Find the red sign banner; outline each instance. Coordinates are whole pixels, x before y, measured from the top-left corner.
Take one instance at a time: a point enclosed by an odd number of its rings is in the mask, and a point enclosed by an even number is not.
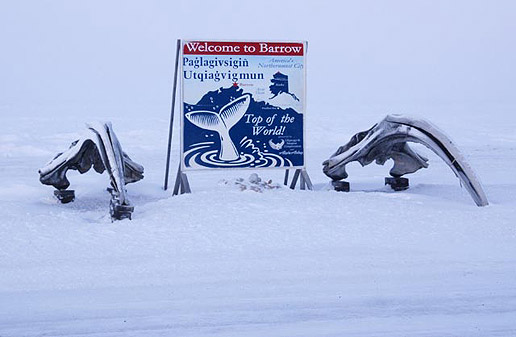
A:
[[[189,41],[184,44],[183,54],[208,55],[256,55],[291,56],[303,56],[305,51],[304,50],[304,43],[280,42],[233,42],[211,41]]]

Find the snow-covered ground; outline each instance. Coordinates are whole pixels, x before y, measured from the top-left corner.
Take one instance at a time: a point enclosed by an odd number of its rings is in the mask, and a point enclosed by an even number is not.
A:
[[[229,30],[239,23],[221,19],[230,3],[223,3],[220,8],[195,9],[195,5],[131,2],[125,6],[54,2],[2,5],[0,34],[7,43],[0,57],[3,80],[0,84],[0,172],[3,179],[0,188],[0,336],[516,336],[516,116],[514,51],[515,5],[510,2],[413,2],[393,1],[389,6],[374,2],[310,5],[294,2],[233,6],[236,16],[252,11],[239,34]],[[258,193],[220,182],[248,177],[253,172],[279,183],[283,178],[282,170],[188,173],[193,193],[176,197],[163,189],[174,37],[257,38],[310,40],[308,64],[307,167],[316,191],[276,189]],[[448,167],[425,147],[414,146],[430,158],[430,167],[410,176],[411,189],[395,193],[382,185],[391,163],[361,167],[356,163],[349,166],[351,193],[332,192],[320,164],[355,133],[368,128],[389,113],[404,113],[429,119],[450,135],[482,181],[491,205],[479,209]],[[53,188],[39,184],[37,170],[81,135],[85,121],[110,119],[126,153],[145,167],[145,179],[127,187],[135,209],[132,221],[111,222],[108,213],[107,175],[68,173],[77,200],[62,206],[53,197]],[[275,19],[284,19],[285,28],[280,33],[259,18],[269,13]],[[178,132],[175,128],[171,183],[178,163]],[[196,20],[214,20],[200,27],[191,24],[197,12]],[[334,49],[323,49],[329,42],[343,43]]]

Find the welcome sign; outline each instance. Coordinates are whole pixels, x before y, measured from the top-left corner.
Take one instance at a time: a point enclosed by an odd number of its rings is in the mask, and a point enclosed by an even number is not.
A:
[[[181,44],[180,72],[182,93],[181,116],[181,166],[183,170],[223,168],[304,168],[304,131],[306,55],[306,42],[247,42],[193,41],[183,40]]]

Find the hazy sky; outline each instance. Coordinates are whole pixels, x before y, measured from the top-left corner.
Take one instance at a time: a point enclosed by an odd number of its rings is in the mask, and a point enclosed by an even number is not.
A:
[[[263,40],[308,40],[308,94],[311,104],[326,104],[338,99],[352,104],[503,104],[514,105],[516,92],[516,1],[433,0],[381,1],[242,1],[70,1],[15,1],[1,0],[0,5],[0,106],[45,105],[66,105],[169,104],[176,38]]]

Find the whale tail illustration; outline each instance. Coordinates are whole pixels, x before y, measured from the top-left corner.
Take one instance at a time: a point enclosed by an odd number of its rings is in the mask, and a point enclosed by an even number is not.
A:
[[[198,110],[186,113],[185,116],[190,122],[199,127],[207,130],[216,131],[219,135],[221,143],[221,147],[219,157],[221,160],[228,161],[236,160],[240,157],[236,148],[229,134],[230,129],[244,116],[250,104],[250,94],[245,94],[222,107],[218,112]]]

